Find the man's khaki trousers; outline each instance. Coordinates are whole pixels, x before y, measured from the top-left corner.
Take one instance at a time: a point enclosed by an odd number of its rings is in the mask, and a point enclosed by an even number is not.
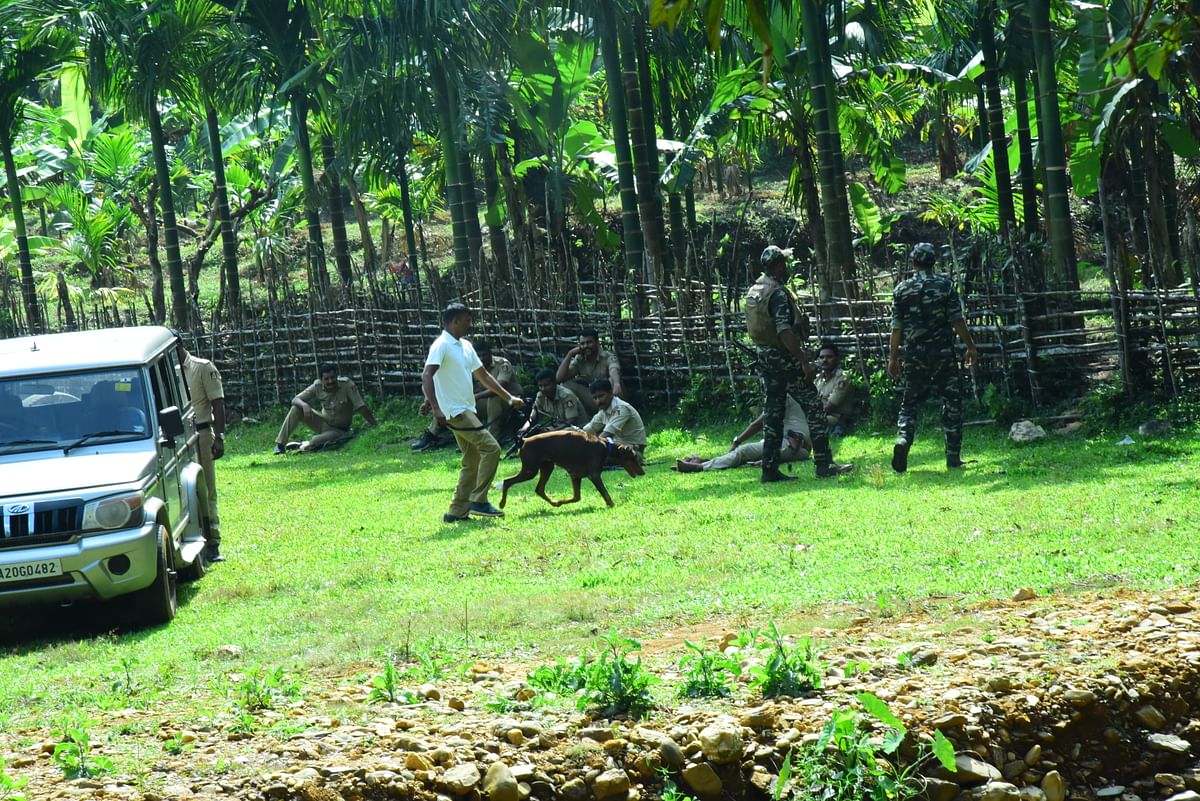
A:
[[[211,427],[197,431],[198,439],[199,462],[202,469],[207,490],[207,502],[210,525],[210,529],[206,536],[209,544],[219,544],[221,539],[220,535],[217,492],[215,476],[215,470],[212,447],[214,440],[214,433]]]
[[[462,467],[453,499],[448,513],[459,518],[468,515],[471,503],[486,504],[489,489],[496,473],[502,449],[490,432],[483,428],[481,422],[475,413],[467,411],[448,419],[448,424],[462,453]]]
[[[316,450],[336,442],[348,434],[348,430],[333,427],[326,423],[318,414],[316,420],[315,435],[301,446],[303,450]],[[289,440],[293,431],[301,425],[307,425],[303,414],[299,408],[291,406],[287,415],[276,438],[277,444],[286,444]]]

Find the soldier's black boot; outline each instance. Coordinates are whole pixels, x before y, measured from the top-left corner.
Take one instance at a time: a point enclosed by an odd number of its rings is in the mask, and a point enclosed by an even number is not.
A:
[[[894,471],[898,473],[906,472],[908,461],[908,455],[911,445],[908,441],[902,440],[898,440],[893,449],[893,453],[891,465]]]
[[[965,463],[961,459],[960,454],[950,454],[948,453],[946,457],[946,464],[948,469],[956,469],[965,467]]]
[[[820,478],[827,478],[850,472],[854,469],[852,464],[840,464],[833,461],[827,435],[813,438],[813,454],[816,476]]]
[[[787,475],[783,473],[777,468],[764,468],[760,478],[760,483],[771,483],[795,480],[794,476]]]

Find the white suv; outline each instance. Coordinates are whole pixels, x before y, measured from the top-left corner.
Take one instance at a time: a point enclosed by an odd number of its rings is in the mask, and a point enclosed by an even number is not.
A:
[[[163,327],[131,327],[0,340],[0,607],[122,598],[138,625],[168,623],[176,613],[176,578],[197,579],[205,573],[206,487],[196,453],[197,441],[189,393],[178,363],[175,335]]]

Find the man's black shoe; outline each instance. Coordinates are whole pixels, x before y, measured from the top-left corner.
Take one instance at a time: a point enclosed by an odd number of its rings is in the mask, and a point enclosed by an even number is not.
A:
[[[212,564],[224,562],[225,558],[220,552],[219,543],[210,543],[205,546],[205,558],[208,563]]]
[[[947,469],[956,469],[965,467],[966,463],[962,461],[959,455],[947,455],[946,460]]]
[[[456,516],[446,512],[443,516],[443,523],[449,524],[466,521],[470,520],[469,515],[460,516]]]
[[[760,483],[771,483],[795,480],[794,476],[787,475],[776,469],[764,469],[760,477]]]
[[[908,455],[911,445],[906,442],[897,442],[894,447],[891,465],[894,471],[898,473],[902,473],[906,472],[908,463]]]
[[[427,449],[437,440],[437,436],[426,429],[418,439],[410,445],[413,450],[420,451]]]
[[[284,445],[280,443],[276,443],[273,452],[274,455],[283,455],[286,451]]]

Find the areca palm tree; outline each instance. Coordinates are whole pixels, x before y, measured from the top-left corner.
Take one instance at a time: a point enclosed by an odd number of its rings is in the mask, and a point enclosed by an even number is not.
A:
[[[309,261],[316,284],[323,290],[330,285],[320,220],[319,199],[313,168],[313,152],[308,125],[312,101],[311,83],[319,74],[321,64],[311,60],[308,48],[314,36],[312,18],[308,4],[302,0],[213,0],[234,13],[234,20],[250,37],[254,48],[267,57],[260,61],[259,67],[269,70],[279,95],[289,103],[299,172],[304,191],[304,212],[308,237]]]
[[[22,200],[22,192],[13,153],[15,140],[24,118],[24,96],[38,78],[68,58],[76,44],[67,32],[61,29],[52,29],[44,33],[22,30],[15,19],[0,17],[0,28],[6,32],[0,36],[0,150],[3,156],[6,185],[15,230],[23,301],[30,331],[39,332],[44,326],[38,305]]]
[[[198,66],[190,61],[201,48],[204,37],[210,34],[222,11],[212,0],[176,0],[150,5],[134,0],[90,0],[83,12],[90,79],[98,96],[122,109],[131,118],[145,122],[150,132],[152,153],[159,190],[168,278],[171,290],[173,323],[186,329],[191,321],[183,270],[170,167],[159,102],[166,95],[193,101],[195,85],[191,78]]]

